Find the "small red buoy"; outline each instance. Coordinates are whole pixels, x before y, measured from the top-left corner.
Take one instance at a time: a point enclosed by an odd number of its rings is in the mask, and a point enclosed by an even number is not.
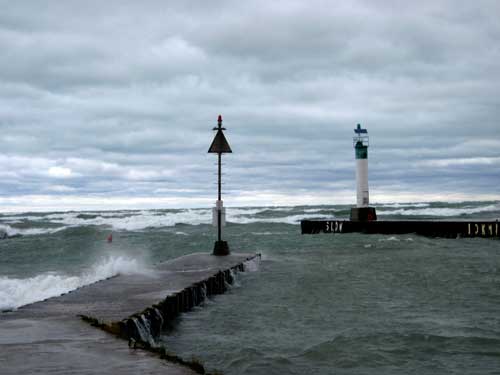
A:
[[[112,243],[113,239],[112,234],[109,234],[108,238],[107,236],[107,241],[108,243]]]
[[[219,113],[218,120],[219,123],[222,122],[222,117]]]

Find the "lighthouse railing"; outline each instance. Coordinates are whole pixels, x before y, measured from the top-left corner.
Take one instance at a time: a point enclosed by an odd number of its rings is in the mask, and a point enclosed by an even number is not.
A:
[[[365,136],[357,136],[353,137],[353,147],[355,147],[356,146],[357,142],[361,142],[363,146],[369,147],[369,138],[366,134]]]

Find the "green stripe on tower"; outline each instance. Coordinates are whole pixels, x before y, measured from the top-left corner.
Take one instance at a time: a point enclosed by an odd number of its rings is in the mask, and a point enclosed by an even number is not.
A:
[[[358,141],[355,146],[355,151],[356,159],[367,159],[368,155],[368,147],[363,145],[361,141]]]

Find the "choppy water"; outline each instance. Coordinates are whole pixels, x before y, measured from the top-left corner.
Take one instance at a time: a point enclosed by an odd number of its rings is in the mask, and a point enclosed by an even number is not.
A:
[[[432,239],[414,235],[392,236],[354,234],[301,236],[299,224],[301,218],[348,218],[348,206],[229,208],[226,236],[233,251],[263,252],[263,258],[258,271],[239,274],[237,286],[193,312],[182,315],[175,329],[162,337],[169,350],[188,358],[196,356],[213,369],[223,370],[225,374],[342,373],[363,374],[452,373],[483,374],[500,372],[500,241],[485,239]],[[0,241],[0,310],[10,309],[62,293],[118,273],[147,272],[153,264],[188,253],[211,250],[214,238],[210,209],[175,210],[6,214],[0,215],[0,229],[15,237]],[[476,202],[472,203],[391,204],[377,206],[379,219],[500,219],[500,202]],[[113,232],[113,244],[106,243],[106,237]]]

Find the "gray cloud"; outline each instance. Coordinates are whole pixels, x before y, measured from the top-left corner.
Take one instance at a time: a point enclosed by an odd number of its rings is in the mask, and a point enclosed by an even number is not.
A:
[[[329,203],[354,201],[354,163],[351,139],[353,126],[360,121],[371,132],[370,179],[374,199],[430,199],[499,197],[496,187],[500,184],[499,122],[500,46],[499,5],[495,2],[430,1],[411,4],[395,1],[330,3],[325,1],[247,2],[130,2],[0,2],[0,50],[0,196],[7,208],[25,202],[22,197],[43,196],[43,202],[68,197],[87,203],[90,197],[127,200],[156,199],[160,204],[203,205],[213,197],[214,157],[206,154],[217,114],[223,113],[234,155],[225,157],[227,201],[236,204],[273,204],[318,202]]]

